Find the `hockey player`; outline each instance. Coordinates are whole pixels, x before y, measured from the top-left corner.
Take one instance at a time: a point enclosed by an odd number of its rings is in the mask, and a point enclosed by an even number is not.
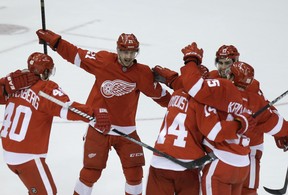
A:
[[[171,96],[159,83],[154,82],[153,74],[148,66],[137,62],[136,57],[139,52],[139,43],[136,37],[132,34],[121,34],[118,39],[117,44],[117,53],[113,53],[105,51],[94,52],[78,48],[65,40],[59,35],[49,30],[38,30],[37,34],[40,40],[47,42],[49,46],[61,56],[69,62],[85,70],[96,78],[86,103],[94,108],[98,106],[98,100],[104,99],[111,118],[112,127],[138,140],[140,140],[136,131],[136,127],[135,118],[139,96],[141,92],[150,97],[158,104],[165,107],[167,106]],[[121,161],[123,172],[126,178],[125,191],[125,195],[137,195],[142,194],[142,183],[143,171],[142,166],[145,164],[143,151],[142,147],[134,143],[128,141],[123,137],[111,131],[105,136],[89,127],[84,144],[84,165],[81,171],[79,180],[76,184],[74,194],[89,195],[92,193],[93,184],[100,178],[103,169],[106,168],[106,163],[111,145],[115,149]],[[91,157],[91,154],[98,154]],[[132,156],[129,154],[138,154]]]
[[[225,139],[222,143],[211,139],[218,135],[218,131],[206,132],[206,136],[203,143],[207,152],[213,151],[218,158],[210,164],[204,167],[202,179],[202,192],[204,195],[209,194],[241,194],[242,186],[244,181],[248,174],[250,161],[249,160],[249,138],[245,134],[247,129],[239,133],[236,139]],[[193,97],[206,102],[214,107],[224,111],[229,114],[224,114],[219,117],[223,120],[231,120],[241,118],[237,116],[244,114],[253,113],[245,103],[245,101],[234,101],[234,96],[230,100],[230,95],[241,94],[239,90],[235,87],[241,79],[238,75],[230,78],[234,81],[234,85],[227,78],[225,83],[225,79],[209,79],[205,80],[199,77],[198,69],[197,65],[200,65],[202,61],[203,51],[202,49],[198,49],[196,43],[193,43],[182,49],[184,56],[184,60],[185,66],[181,68],[182,83],[185,90]],[[246,84],[249,85],[253,80],[248,79]],[[251,116],[247,119],[252,121],[254,120]],[[242,145],[245,149],[241,148]]]
[[[227,78],[233,81],[234,85],[238,88],[238,91],[240,91],[243,98],[243,105],[248,109],[239,109],[240,113],[250,111],[254,113],[267,104],[263,96],[259,94],[248,90],[251,85],[254,81],[254,71],[252,67],[246,63],[240,62],[234,62],[230,71],[229,70]],[[201,64],[201,58],[198,57],[197,54],[193,54],[197,45],[193,43],[182,50],[184,54],[184,59],[187,65],[181,68],[182,81],[184,86],[191,96],[197,96],[203,92],[200,93],[200,88],[201,83],[205,83],[202,78],[195,76],[198,74],[191,74],[191,72],[195,72],[199,69],[194,65],[200,62]],[[261,135],[264,132],[274,136],[278,136],[287,135],[287,121],[284,121],[283,118],[273,111],[269,109],[257,117],[258,122],[256,127],[253,131],[249,131],[244,135],[250,139],[254,139],[253,135],[257,134]],[[220,93],[224,90],[223,85],[221,90],[219,79],[211,79],[210,82],[210,87],[217,89],[218,83],[220,88]],[[219,104],[224,104],[230,97],[223,95],[221,99],[221,96],[212,100],[214,101],[218,101]],[[235,110],[228,106],[228,112]],[[216,108],[221,107],[215,103]],[[208,94],[218,94],[214,92]],[[244,194],[248,193],[242,190]],[[242,75],[241,77],[236,74]],[[253,194],[257,192],[252,192]],[[244,139],[244,137],[240,139]],[[250,157],[251,159],[251,152]]]
[[[205,136],[213,142],[220,144],[226,139],[238,139],[238,133],[242,133],[249,128],[253,128],[255,124],[254,120],[249,120],[243,115],[236,117],[241,118],[245,118],[245,120],[241,120],[240,128],[238,122],[234,120],[228,121],[224,120],[220,121],[219,116],[219,111],[209,106],[201,104],[196,101],[181,88],[173,93],[155,145],[155,148],[180,160],[185,161],[191,161],[201,157],[205,154],[202,146],[203,136]],[[146,195],[161,195],[174,194],[183,195],[200,194],[199,169],[188,170],[181,166],[172,162],[171,161],[156,154],[155,153],[152,157],[146,189]],[[235,175],[233,171],[241,171],[239,184],[241,184],[241,178],[245,177],[248,173],[248,165],[246,168],[228,167],[232,171],[228,174],[235,179]],[[239,145],[238,144],[234,153],[243,150],[247,152],[247,147]],[[236,159],[248,159],[248,155],[242,152],[242,156]],[[230,148],[229,144],[223,147],[226,148]],[[204,73],[205,75],[205,70],[203,67]]]
[[[257,130],[249,133],[250,143],[250,150],[251,148],[250,157],[250,168],[249,175],[246,180],[243,186],[242,195],[257,195],[257,190],[259,186],[260,161],[262,156],[263,150],[264,136],[265,128],[262,132],[258,127]],[[226,78],[231,72],[231,67],[234,62],[238,62],[240,54],[235,46],[231,45],[222,45],[216,52],[215,64],[218,70],[214,70],[209,73],[209,78]],[[265,98],[260,88],[260,84],[258,80],[254,79],[251,84],[247,85],[244,91],[250,95],[255,94],[255,96],[261,95],[265,100]],[[279,137],[279,133],[278,136],[274,134],[275,141],[280,149],[285,149],[285,137]],[[278,115],[276,108],[273,106],[269,109]],[[266,127],[270,123],[265,123]],[[283,117],[279,116],[280,120]],[[267,100],[266,103],[270,103]],[[288,145],[286,142],[286,148]],[[268,130],[266,129],[267,134]]]
[[[269,133],[275,137],[280,136],[285,128],[286,123],[284,120],[284,125],[277,125],[277,123],[281,124],[283,118],[277,115],[274,109],[272,117],[268,115],[267,119],[268,117],[272,121],[269,126],[267,121],[265,127],[269,127],[271,129],[263,128],[260,130],[258,129],[249,133],[250,143],[251,150],[250,157],[252,163],[250,167],[251,171],[249,176],[246,181],[243,190],[243,194],[256,194],[258,186],[259,180],[259,166],[260,160],[262,153],[261,149],[263,144],[263,132]],[[236,48],[234,47],[221,46],[216,55],[216,62],[220,62],[218,68],[220,73],[223,77],[227,78],[227,74],[231,74],[230,68],[232,63],[233,64],[237,65],[239,54]],[[204,83],[201,78],[198,80],[196,76],[191,74],[191,71],[198,71],[195,67],[189,70],[192,66],[186,66],[181,68],[181,72],[185,74],[185,68],[186,70],[186,83],[187,89],[192,96],[198,96],[202,93],[200,89],[201,83]],[[200,101],[206,101],[207,104],[210,104],[209,101],[217,108],[219,108],[223,102],[229,102],[230,98],[230,95],[225,93],[223,94],[226,90],[222,83],[222,90],[220,84],[222,79],[213,80],[209,80],[206,82],[210,82],[210,86],[215,88],[218,86],[222,92],[219,93],[224,95],[221,97],[215,98],[216,93],[214,92],[212,96],[208,99],[203,96]],[[250,78],[249,83],[246,83],[245,90],[241,87],[239,88],[242,94],[248,93],[250,97],[254,96],[250,94],[254,94],[255,98],[260,100],[255,102],[254,108],[253,112],[256,112],[255,108],[261,109],[259,102],[261,102],[263,107],[267,103],[262,95],[258,93],[259,89],[259,83],[255,80]],[[169,69],[155,67],[153,71],[157,71],[158,77],[161,77],[158,75],[166,75],[163,80],[170,81],[170,86],[176,87],[183,84],[181,82],[179,85],[179,78],[176,72],[169,72]],[[185,53],[189,56],[191,52],[193,47],[198,46],[194,43],[186,48],[187,50]],[[279,143],[279,147],[285,148],[285,137],[280,140],[283,141]],[[250,106],[254,104],[253,98],[250,98]],[[275,128],[273,132],[270,131],[276,125],[281,128]],[[198,62],[197,55],[195,60],[196,64]],[[250,67],[249,65],[245,65],[242,67]],[[260,141],[259,147],[256,143]],[[216,70],[217,75],[220,74]],[[227,88],[232,89],[231,86]],[[211,94],[209,91],[207,95]],[[262,119],[266,117],[261,116]],[[250,188],[245,186],[249,186],[250,183]],[[246,96],[246,102],[248,99]],[[258,123],[258,127],[262,127],[259,125]],[[222,109],[226,107],[225,105]],[[234,110],[229,108],[230,110]]]
[[[264,133],[255,133],[253,136],[251,132],[250,143],[250,147],[251,151],[250,154],[250,169],[249,174],[243,186],[242,195],[257,195],[257,190],[259,186],[260,159],[261,159],[263,151]],[[210,78],[227,78],[227,76],[230,72],[230,69],[233,63],[239,61],[240,54],[235,46],[231,45],[222,45],[216,52],[215,64],[217,69],[210,72]],[[248,85],[246,90],[251,92],[258,93],[258,92],[262,94],[262,92],[259,87],[259,83],[255,78],[251,84],[252,85]]]
[[[260,161],[263,151],[264,133],[257,133],[254,130],[254,136],[251,132],[250,145],[251,149],[250,158],[251,162],[250,169],[250,173],[245,182],[243,189],[242,195],[256,195],[259,184]],[[209,78],[227,78],[227,74],[229,74],[231,65],[235,62],[239,61],[240,54],[237,49],[237,48],[232,45],[223,45],[217,50],[216,55],[215,62],[217,69],[209,72]],[[181,77],[182,76],[178,77],[178,73],[162,67],[156,66],[154,69],[155,74],[158,75],[158,80],[162,76],[161,81],[171,88],[176,89],[182,87],[182,81]],[[286,152],[288,145],[288,140],[287,136],[274,135],[275,141],[278,147]],[[264,97],[262,92],[260,89],[260,84],[255,78],[252,83],[244,90],[247,92],[252,93],[259,94]],[[272,105],[271,109],[275,113],[278,111]]]
[[[66,104],[95,117],[97,121],[90,121],[91,126],[104,134],[108,133],[111,127],[109,116],[104,107],[93,110],[89,107],[85,105],[70,101],[68,97],[55,82],[49,80],[50,75],[53,74],[54,66],[52,58],[45,54],[35,52],[29,56],[27,63],[29,71],[41,79],[28,88],[13,92],[6,100],[6,105],[3,123],[1,130],[1,136],[4,155],[4,160],[8,166],[21,180],[26,187],[29,194],[56,194],[57,190],[48,166],[45,161],[48,149],[50,133],[54,115],[69,120],[80,120],[85,122],[89,122],[89,120],[71,111],[66,107],[62,107],[37,94],[41,91],[49,95]]]
[[[238,62],[240,54],[235,46],[231,45],[223,45],[216,51],[215,65],[217,69],[218,70],[212,70],[209,74],[210,77],[213,78],[227,78],[227,74],[229,74],[230,70],[230,68],[234,62]]]

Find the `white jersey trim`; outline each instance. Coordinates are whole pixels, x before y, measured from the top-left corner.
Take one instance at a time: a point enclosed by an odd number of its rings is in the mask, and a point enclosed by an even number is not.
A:
[[[160,99],[166,95],[167,93],[166,89],[162,88],[161,95],[160,97],[151,97],[154,101],[154,99],[157,100],[155,99]]]
[[[272,136],[278,133],[281,129],[283,125],[284,120],[282,116],[277,115],[279,118],[277,123],[272,130],[271,130],[266,134],[272,135]]]
[[[136,185],[131,185],[127,183],[125,183],[125,192],[129,194],[142,194],[142,181],[140,184]]]
[[[80,67],[81,61],[79,54],[77,53],[74,60],[74,64],[79,67]]]
[[[40,176],[42,180],[47,193],[47,195],[53,195],[53,190],[50,182],[47,175],[44,167],[40,159],[41,158],[37,158],[35,159],[34,160],[36,165],[39,172]]]
[[[68,111],[69,105],[70,107],[73,102],[69,101],[70,102],[66,102],[64,108],[63,106],[60,112],[60,118],[68,120],[67,119]]]
[[[3,158],[6,163],[10,165],[17,165],[22,164],[34,159],[41,158],[46,158],[47,154],[48,153],[42,154],[38,154],[20,153],[10,152],[3,149]]]
[[[209,147],[220,160],[227,164],[237,167],[244,167],[249,165],[250,164],[249,155],[240,155],[230,152],[222,150],[217,149],[206,140],[204,138],[203,144]]]
[[[201,77],[194,86],[191,86],[193,87],[189,90],[188,94],[192,96],[193,97],[195,97],[198,92],[199,92],[202,87],[202,85],[204,81],[203,77],[202,79]]]
[[[111,128],[114,129],[115,129],[121,132],[126,134],[130,134],[136,130],[136,126],[123,126],[111,125]],[[115,135],[120,136],[120,135],[112,131],[111,131],[107,134],[111,135]]]
[[[186,168],[173,162],[170,160],[164,157],[160,156],[153,155],[151,159],[151,161],[150,165],[155,168],[169,170],[178,171],[182,171],[186,170]],[[189,160],[185,159],[177,159],[185,162],[189,162],[195,160],[193,159]]]
[[[218,121],[212,129],[207,136],[208,139],[212,141],[214,141],[217,136],[221,130],[222,128],[220,121],[219,123]]]
[[[264,148],[263,142],[262,144],[254,145],[255,146],[250,146],[251,152],[250,151],[251,154],[255,152],[252,151],[256,151],[259,150],[263,152]]]
[[[75,186],[74,191],[78,193],[78,194],[85,195],[91,195],[92,191],[92,187],[89,187],[87,186],[78,179]]]
[[[213,161],[210,166],[205,180],[204,181],[206,184],[206,188],[203,190],[205,190],[207,195],[212,195],[212,177],[214,174],[215,170],[217,167],[219,160],[220,159],[217,159]]]
[[[248,187],[251,189],[255,188],[256,178],[256,169],[257,165],[256,164],[256,160],[255,156],[256,154],[256,150],[251,150],[250,155],[250,164],[249,185]]]
[[[247,186],[251,189],[253,189],[257,188],[256,185],[256,180],[257,172],[256,174],[257,168],[257,164],[256,155],[257,151],[259,151],[263,152],[264,148],[263,142],[262,144],[259,144],[254,146],[250,146],[251,151],[249,155],[250,157],[250,167],[249,182],[249,186]]]

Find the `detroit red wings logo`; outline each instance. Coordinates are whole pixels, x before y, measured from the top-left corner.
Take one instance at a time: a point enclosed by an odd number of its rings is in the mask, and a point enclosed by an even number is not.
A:
[[[121,80],[113,80],[115,81],[106,80],[106,81],[102,83],[101,88],[101,92],[104,97],[109,98],[113,97],[114,96],[122,96],[131,92],[136,88],[136,83],[131,83]]]

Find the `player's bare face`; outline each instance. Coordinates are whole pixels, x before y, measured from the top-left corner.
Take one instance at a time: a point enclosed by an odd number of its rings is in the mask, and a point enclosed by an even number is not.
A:
[[[137,51],[123,50],[118,50],[118,56],[119,62],[122,66],[129,67],[134,64],[134,59],[135,59],[138,53]]]
[[[233,63],[233,60],[229,58],[220,58],[219,60],[218,58],[217,67],[218,71],[221,77],[223,78],[227,78],[227,76],[230,72],[230,68]]]

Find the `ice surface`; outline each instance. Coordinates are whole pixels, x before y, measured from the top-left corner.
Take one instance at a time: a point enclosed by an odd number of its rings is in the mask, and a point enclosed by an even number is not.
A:
[[[45,1],[46,21],[46,27],[60,34],[66,39],[80,47],[96,51],[103,49],[115,52],[115,42],[121,32],[134,33],[141,43],[141,51],[137,61],[147,64],[152,68],[156,63],[178,71],[182,64],[182,56],[181,49],[195,40],[204,50],[204,58],[203,63],[210,69],[214,69],[214,62],[215,52],[221,44],[233,44],[238,48],[241,54],[240,58],[255,67],[256,77],[261,83],[262,89],[268,99],[272,100],[287,90],[287,64],[288,54],[287,50],[288,40],[288,14],[287,10],[288,4],[286,0],[269,1],[257,0],[243,0],[239,1],[217,0],[196,1],[190,0],[101,0],[84,0],[80,1],[56,0]],[[1,76],[20,68],[25,68],[27,58],[32,52],[43,51],[42,47],[38,42],[35,31],[41,27],[40,1],[0,0],[0,44]],[[85,132],[86,124],[55,119],[53,126],[47,162],[53,174],[60,195],[72,194],[75,182],[82,166],[82,154],[83,146],[82,137]],[[49,49],[49,53],[54,59],[57,69],[56,75],[52,79],[58,83],[69,94],[71,99],[80,102],[85,102],[93,82],[92,76],[63,60],[55,53]],[[261,170],[261,180],[259,190],[260,195],[268,194],[263,190],[262,185],[271,188],[282,188],[287,167],[287,154],[276,148],[274,141],[270,136],[265,136],[265,151],[262,159]],[[156,138],[165,110],[157,105],[151,100],[142,95],[140,99],[137,115],[138,132],[144,142],[152,146]],[[124,180],[119,159],[113,149],[109,158],[107,167],[99,181],[94,187],[93,194],[102,195],[115,195],[124,194]],[[23,185],[17,177],[7,167],[0,154],[0,195],[27,194]],[[146,163],[144,173],[143,188],[145,188],[149,164],[152,152],[145,149]],[[277,107],[284,117],[288,119],[287,105],[282,105]],[[20,30],[14,29],[11,25],[21,26]],[[287,102],[286,96],[280,103]],[[3,116],[3,105],[0,115]]]

